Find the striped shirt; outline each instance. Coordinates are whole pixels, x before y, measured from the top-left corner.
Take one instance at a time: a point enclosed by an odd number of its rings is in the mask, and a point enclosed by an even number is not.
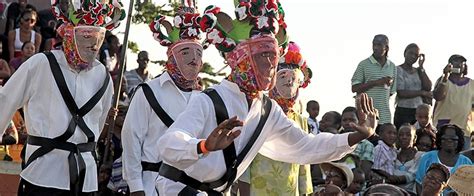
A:
[[[374,106],[379,112],[379,118],[380,116],[379,124],[390,123],[392,122],[391,118],[391,114],[389,104],[390,95],[394,94],[396,91],[396,73],[397,75],[396,67],[394,63],[387,59],[387,60],[384,66],[380,65],[372,55],[370,57],[360,62],[355,71],[351,80],[352,85],[366,83],[369,81],[377,80],[383,77],[389,76],[393,78],[394,80],[391,86],[387,88],[383,86],[376,86],[370,89],[365,92],[368,96],[372,98],[374,102]]]
[[[153,79],[153,77],[149,72],[146,78],[144,79],[139,75],[136,69],[135,69],[133,70],[132,70],[125,72],[125,77],[127,81],[127,87],[126,85],[128,95],[131,95],[136,87],[140,84],[146,82],[147,82]]]

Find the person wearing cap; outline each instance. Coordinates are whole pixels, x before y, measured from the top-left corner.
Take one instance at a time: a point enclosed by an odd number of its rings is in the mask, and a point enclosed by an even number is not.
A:
[[[345,190],[351,185],[354,178],[352,171],[349,167],[342,163],[328,162],[320,164],[322,171],[325,175],[326,176],[325,181],[326,184],[333,184],[337,186],[343,190]]]
[[[173,21],[182,21],[182,23],[177,22],[174,27],[161,16],[157,16],[149,26],[156,39],[163,46],[167,47],[167,53],[168,59],[165,65],[166,71],[153,80],[140,84],[136,89],[129,108],[122,130],[123,159],[123,176],[129,187],[132,196],[139,195],[156,196],[158,194],[155,188],[162,159],[158,151],[161,147],[161,143],[157,142],[177,117],[183,112],[191,97],[200,92],[201,87],[198,83],[198,75],[203,65],[202,60],[203,47],[199,41],[200,34],[198,21],[200,17],[193,5],[183,4],[179,9]],[[159,25],[167,27],[168,32],[175,31],[181,32],[179,37],[165,37]],[[145,66],[148,61],[148,53],[142,51],[139,55],[140,66]],[[160,183],[164,183],[182,187],[175,182],[161,178]],[[192,21],[189,25],[185,21]],[[137,68],[142,70],[144,67]]]
[[[125,13],[119,1],[114,1],[110,3],[102,1],[85,1],[73,0],[74,6],[69,7],[68,14],[61,11],[58,1],[52,1],[52,9],[55,16],[64,22],[58,33],[64,38],[63,49],[34,55],[25,62],[21,66],[0,91],[0,112],[0,134],[4,130],[16,110],[23,107],[28,131],[25,160],[26,164],[20,174],[21,178],[19,190],[19,195],[93,195],[98,188],[96,157],[95,149],[96,143],[111,107],[113,89],[110,76],[105,68],[96,58],[100,47],[104,39],[106,29],[112,29],[116,27],[119,21],[125,17]]]
[[[354,149],[357,143],[373,134],[376,122],[372,101],[363,93],[357,100],[359,119],[359,124],[352,124],[357,132],[337,135],[322,133],[317,135],[307,134],[290,120],[275,100],[271,100],[261,92],[271,90],[275,83],[280,52],[279,44],[285,43],[283,13],[278,1],[262,1],[240,2],[236,7],[237,20],[233,20],[214,6],[208,6],[200,22],[201,29],[207,32],[207,39],[221,51],[225,52],[226,61],[232,70],[229,76],[211,89],[192,98],[184,111],[158,142],[160,146],[159,151],[163,159],[159,175],[183,183],[189,187],[181,190],[166,186],[159,186],[160,195],[167,195],[189,194],[228,195],[230,187],[244,172],[258,153],[275,160],[284,162],[302,164],[319,163],[339,159]],[[238,28],[238,32],[230,31]]]
[[[422,190],[420,194],[418,195],[425,196],[442,195],[444,190],[447,186],[448,179],[450,179],[450,173],[448,169],[443,165],[439,163],[433,163],[428,169],[426,172],[426,175],[422,183]]]
[[[448,186],[452,189],[459,195],[467,196],[471,196],[474,195],[474,187],[472,183],[473,181],[474,183],[474,166],[472,165],[465,165],[460,167],[459,167],[454,174],[452,174],[448,181]]]
[[[243,195],[262,195],[270,193],[277,193],[280,195],[291,195],[295,196],[312,193],[311,170],[309,165],[303,165],[287,163],[273,160],[260,154],[258,154],[252,162],[246,172],[247,179],[238,179],[244,181],[250,189],[249,193],[244,193],[239,183],[239,192]],[[281,57],[278,66],[276,76],[276,85],[269,93],[269,97],[275,100],[280,106],[286,115],[308,134],[308,125],[307,120],[294,110],[295,103],[299,94],[299,88],[305,88],[309,84],[312,73],[302,56],[299,46],[295,42],[290,42],[288,51],[285,56]],[[277,167],[279,172],[275,172]]]
[[[388,59],[389,45],[389,40],[387,36],[382,34],[374,36],[372,43],[373,53],[370,57],[360,62],[355,71],[351,79],[352,87],[352,91],[358,94],[363,93],[367,93],[374,101],[374,107],[378,110],[380,119],[378,124],[392,123],[391,110],[390,112],[389,100],[391,95],[395,94],[396,90],[396,82],[397,72],[395,64]]]
[[[436,101],[434,110],[433,119],[434,126],[439,127],[445,124],[455,124],[464,130],[464,140],[465,140],[463,149],[471,149],[471,134],[474,128],[472,121],[474,120],[472,114],[472,105],[474,102],[474,83],[471,79],[467,77],[468,69],[466,62],[466,58],[460,55],[455,54],[449,58],[448,63],[443,70],[443,74],[437,81],[433,92],[433,96]]]

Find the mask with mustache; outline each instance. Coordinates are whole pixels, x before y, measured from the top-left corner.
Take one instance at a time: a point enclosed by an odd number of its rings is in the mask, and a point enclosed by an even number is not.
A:
[[[200,44],[193,40],[182,40],[169,47],[168,52],[168,62],[166,66],[167,71],[177,86],[183,89],[188,89],[199,90],[202,88],[198,83],[198,75],[203,65],[202,60],[202,52],[203,48]]]

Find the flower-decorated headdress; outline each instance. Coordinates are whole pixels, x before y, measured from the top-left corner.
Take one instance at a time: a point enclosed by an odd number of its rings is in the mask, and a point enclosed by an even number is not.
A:
[[[200,86],[198,83],[198,74],[202,67],[202,55],[203,45],[199,42],[200,36],[200,27],[199,22],[201,18],[199,13],[197,13],[195,2],[191,0],[186,1],[182,0],[181,5],[173,19],[173,25],[166,20],[165,16],[161,15],[157,16],[149,25],[150,30],[153,32],[153,37],[163,46],[168,47],[167,54],[168,60],[165,66],[167,72],[177,86],[183,89],[191,89],[200,90]],[[183,50],[188,50],[185,52],[179,52]],[[162,29],[166,29],[166,34]]]
[[[51,0],[52,7],[52,11],[54,15],[57,19],[66,23],[69,23],[75,26],[83,25],[105,27],[108,31],[118,27],[120,21],[124,19],[126,14],[122,4],[120,0],[64,0],[68,2],[68,9],[66,10],[62,9],[61,6],[60,0]]]
[[[310,68],[309,68],[301,54],[299,46],[293,42],[289,42],[288,49],[287,53],[281,57],[278,67],[277,76],[277,80],[284,80],[282,81],[277,81],[277,85],[276,87],[272,89],[269,93],[270,97],[276,101],[280,105],[282,109],[286,112],[290,111],[298,97],[299,92],[299,88],[306,88],[310,81],[312,77],[312,72]],[[287,83],[292,80],[293,75],[284,75],[286,69],[286,73],[294,73],[296,76],[293,81],[298,83],[293,83],[289,88],[288,86],[282,87],[278,86],[278,83],[288,85]],[[285,89],[286,93],[279,92],[279,87]],[[294,72],[288,72],[288,70],[292,70]]]
[[[235,11],[236,17],[234,20],[215,6],[208,6],[205,11],[200,23],[201,29],[207,33],[206,42],[209,44],[214,44],[218,50],[224,54],[227,64],[231,67],[232,71],[227,79],[237,84],[242,92],[245,93],[248,99],[252,99],[257,97],[259,92],[271,89],[275,82],[274,78],[269,82],[264,75],[269,73],[261,73],[257,70],[258,66],[253,56],[257,56],[264,53],[279,55],[283,54],[284,49],[287,44],[286,25],[284,21],[284,12],[278,0],[251,0],[248,2],[244,0],[234,1],[236,7]],[[278,57],[273,56],[271,65],[277,65]],[[269,69],[269,71],[275,71],[275,69]]]

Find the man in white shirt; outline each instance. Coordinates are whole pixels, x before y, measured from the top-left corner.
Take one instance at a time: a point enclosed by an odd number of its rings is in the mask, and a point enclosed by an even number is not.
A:
[[[70,14],[61,12],[58,3],[53,1],[54,12],[57,18],[63,20],[64,24],[60,28],[59,32],[63,39],[63,50],[57,50],[50,53],[36,54],[26,61],[0,92],[0,131],[4,129],[17,109],[23,107],[25,112],[25,120],[29,135],[27,140],[25,160],[26,164],[20,175],[21,179],[19,191],[19,195],[93,195],[97,188],[97,168],[95,158],[95,147],[99,134],[102,129],[111,105],[113,90],[110,76],[104,66],[96,60],[97,52],[105,36],[105,26],[114,27],[121,17],[116,15],[123,12],[120,6],[88,1],[84,3],[79,2],[79,7],[69,8],[76,11]],[[116,17],[106,24],[103,20],[96,18],[81,18],[80,16],[88,14],[104,17],[100,14],[109,14]],[[104,10],[86,11],[82,6],[102,7]]]
[[[159,139],[178,116],[184,110],[192,95],[200,92],[200,87],[198,83],[198,74],[202,67],[202,56],[203,48],[198,39],[199,31],[199,25],[196,21],[192,26],[176,25],[175,30],[188,31],[196,31],[198,34],[181,34],[178,40],[171,40],[167,38],[159,40],[162,45],[168,47],[168,60],[166,64],[166,71],[158,77],[139,86],[134,95],[126,117],[122,131],[123,159],[123,175],[129,187],[132,196],[138,195],[157,196],[158,194],[155,187],[155,183],[162,160],[158,152],[160,146],[158,142]],[[194,8],[190,12],[180,13],[174,18],[183,19],[179,21],[195,21],[200,16],[194,13]],[[151,26],[156,38],[160,38],[156,35],[161,33],[160,29],[155,29],[156,25]],[[163,18],[159,17],[152,24],[159,24]],[[170,181],[167,182],[182,187],[184,186]]]
[[[376,121],[372,102],[365,93],[358,99],[359,115],[363,121],[353,125],[356,132],[337,135],[322,133],[318,135],[306,134],[289,119],[275,101],[267,99],[262,92],[273,88],[275,82],[276,68],[280,54],[280,49],[275,35],[283,24],[282,15],[275,13],[279,10],[276,2],[269,1],[259,2],[242,3],[237,6],[237,15],[240,20],[243,16],[250,17],[247,21],[260,22],[249,24],[250,28],[240,26],[240,36],[248,32],[247,39],[225,31],[221,23],[231,26],[245,21],[224,21],[230,18],[213,6],[207,8],[201,22],[201,29],[209,33],[207,38],[222,51],[229,51],[225,54],[226,59],[232,70],[228,78],[212,88],[222,100],[221,104],[212,97],[204,93],[193,96],[185,110],[158,142],[160,146],[159,151],[163,159],[163,163],[160,169],[160,176],[181,182],[187,185],[188,190],[165,185],[158,183],[159,195],[182,195],[201,194],[205,192],[209,195],[218,195],[227,194],[231,184],[245,171],[257,153],[278,161],[302,164],[317,163],[339,159],[354,149],[354,145],[373,134]],[[250,5],[262,8],[262,15],[248,13]],[[228,120],[219,119],[222,115],[216,115],[216,108],[219,114],[227,113]],[[239,38],[237,42],[230,37]]]

